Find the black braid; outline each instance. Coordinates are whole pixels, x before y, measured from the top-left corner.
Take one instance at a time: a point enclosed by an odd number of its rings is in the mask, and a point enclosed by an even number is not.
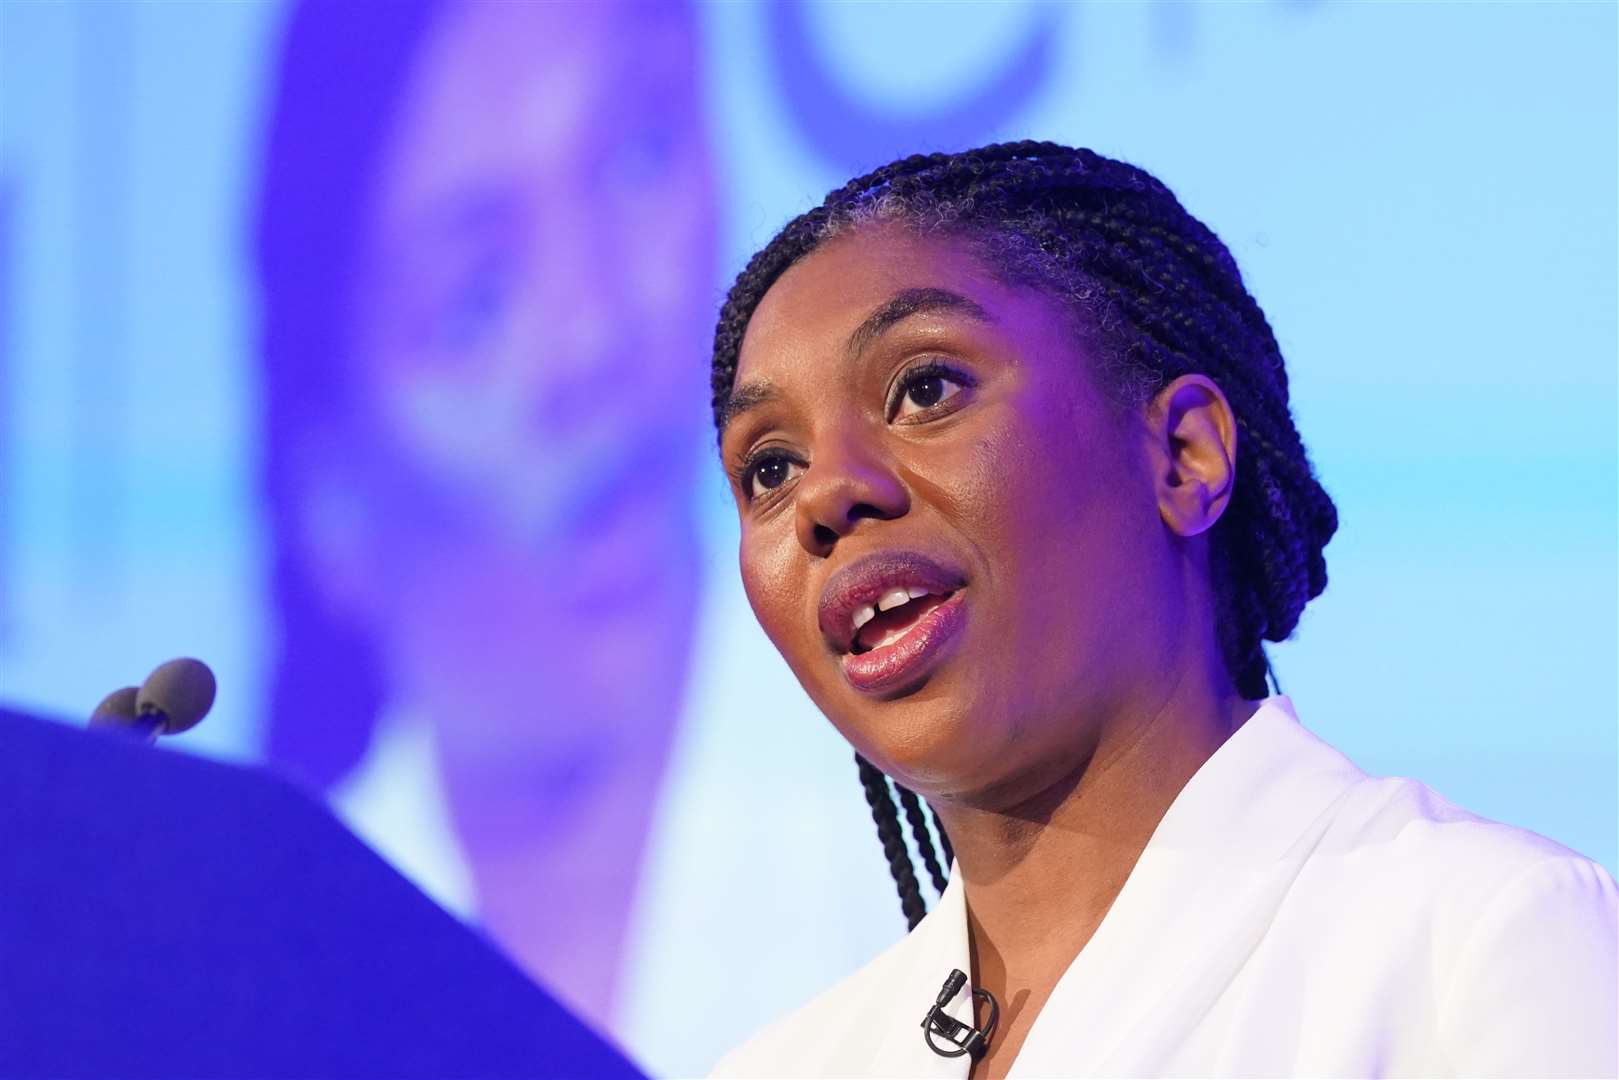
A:
[[[947,884],[946,876],[937,858],[929,831],[927,819],[922,809],[919,797],[912,791],[896,782],[893,786],[911,827],[916,846],[936,890],[942,894]]]
[[[953,867],[954,855],[952,846],[942,821],[935,810],[932,815],[933,825],[938,837],[940,850],[946,867]]]
[[[712,404],[717,424],[734,384],[742,336],[759,301],[785,270],[839,233],[873,223],[898,222],[919,231],[962,238],[1008,281],[1039,286],[1064,300],[1094,337],[1103,379],[1121,403],[1139,407],[1170,380],[1195,371],[1215,380],[1230,401],[1240,432],[1231,502],[1209,535],[1210,570],[1216,599],[1217,637],[1236,690],[1251,699],[1265,696],[1272,673],[1263,642],[1284,640],[1294,631],[1304,608],[1328,583],[1323,549],[1337,528],[1336,508],[1314,474],[1291,415],[1287,375],[1275,335],[1226,246],[1155,177],[1126,163],[1049,142],[1023,141],[958,153],[910,156],[850,181],[814,209],[792,220],[739,274],[718,316],[712,362]],[[914,925],[920,904],[909,856],[900,865],[875,800],[873,808],[909,921]],[[879,792],[898,836],[894,807],[884,779]],[[862,778],[871,800],[879,790],[862,763]],[[929,847],[922,852],[929,872],[939,882]],[[941,827],[940,846],[948,863],[953,854]],[[910,820],[920,840],[920,805]]]
[[[914,929],[927,912],[909,854],[906,848],[895,805],[887,777],[857,753],[855,757],[866,796],[900,899],[902,910],[910,929]]]

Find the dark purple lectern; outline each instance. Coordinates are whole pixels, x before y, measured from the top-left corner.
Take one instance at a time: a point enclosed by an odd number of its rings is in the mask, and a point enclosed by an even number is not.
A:
[[[0,808],[7,832],[0,842],[0,1075],[11,1077],[365,1078],[634,1077],[642,1075],[617,1050],[574,1018],[472,931],[440,909],[343,828],[326,809],[289,784],[264,773],[141,745],[112,733],[94,732],[0,710]]]

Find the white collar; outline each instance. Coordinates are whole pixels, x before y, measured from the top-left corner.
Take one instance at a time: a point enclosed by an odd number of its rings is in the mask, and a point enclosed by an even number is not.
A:
[[[1204,983],[1120,992],[1120,975],[1148,967],[1173,971],[1172,956],[1206,954],[1212,949],[1245,956],[1253,941],[1242,914],[1292,879],[1273,868],[1303,860],[1312,846],[1324,813],[1364,774],[1342,755],[1300,726],[1289,698],[1270,697],[1196,772],[1171,804],[1100,926],[1062,977],[1024,1043],[1015,1065],[1067,1059],[1084,1072],[1104,1072],[1108,1053],[1171,1001],[1208,992]],[[964,885],[954,873],[939,901],[912,933],[897,945],[891,998],[895,1009],[916,1012],[914,1024],[893,1016],[872,1074],[965,1077],[965,1059],[945,1059],[925,1049],[919,1023],[952,967],[971,974]],[[959,1020],[970,1020],[971,984],[945,1010]],[[1070,1027],[1077,1019],[1086,1027],[1082,1037]]]

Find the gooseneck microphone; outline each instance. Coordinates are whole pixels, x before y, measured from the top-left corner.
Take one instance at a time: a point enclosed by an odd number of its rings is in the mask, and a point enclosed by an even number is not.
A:
[[[90,716],[89,723],[91,727],[126,727],[133,723],[137,713],[138,687],[128,686],[111,692],[98,704]]]
[[[160,735],[172,735],[189,729],[202,720],[212,706],[216,692],[216,679],[206,664],[191,658],[178,658],[158,665],[139,688],[126,687],[113,691],[99,703],[90,718],[90,727],[118,729],[151,743]]]
[[[943,1057],[952,1058],[970,1054],[975,1061],[986,1052],[998,1020],[998,1004],[988,990],[976,989],[972,995],[974,1001],[983,1000],[989,1009],[988,1020],[982,1028],[958,1020],[942,1011],[959,993],[967,981],[967,976],[959,969],[953,969],[947,977],[934,1005],[928,1011],[922,1022],[925,1042],[932,1051]],[[951,1045],[948,1049],[935,1042],[935,1037],[941,1037]]]

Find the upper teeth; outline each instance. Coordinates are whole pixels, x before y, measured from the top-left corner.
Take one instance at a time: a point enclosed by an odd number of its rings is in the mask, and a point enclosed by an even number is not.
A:
[[[929,595],[929,590],[914,586],[907,588],[897,587],[882,595],[874,605],[865,605],[855,612],[852,619],[854,628],[857,632],[880,611],[890,610],[918,598]]]
[[[896,587],[881,596],[876,603],[877,611],[885,611],[907,603],[911,598],[907,589]]]

